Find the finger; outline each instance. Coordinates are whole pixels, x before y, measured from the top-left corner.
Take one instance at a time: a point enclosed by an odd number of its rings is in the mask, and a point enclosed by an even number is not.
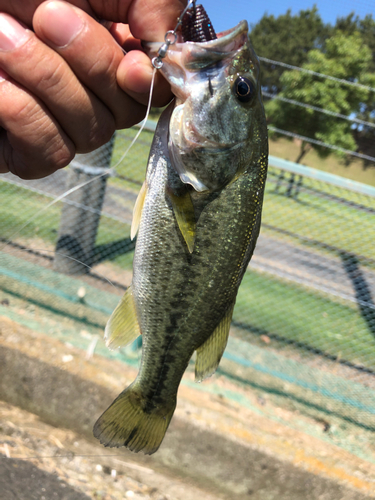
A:
[[[6,14],[0,14],[0,59],[0,67],[22,86],[38,97],[47,107],[74,143],[78,152],[88,152],[102,145],[110,139],[115,129],[113,116],[106,106],[81,84],[64,60],[54,51],[39,40],[34,33],[26,29],[13,18]]]
[[[154,69],[149,58],[143,52],[141,41],[134,38],[131,33],[128,25],[114,23],[111,28],[110,32],[127,53],[120,63],[117,72],[117,82],[122,89],[136,100],[144,104],[148,104],[150,88]],[[167,104],[173,96],[170,90],[170,87],[159,71],[156,71],[155,78],[152,102],[152,106],[163,106]]]
[[[9,171],[24,179],[38,178],[43,177],[68,164],[74,156],[75,150],[74,145],[48,111],[35,97],[10,78],[4,71],[0,70],[0,172],[4,173]]]
[[[18,20],[22,22],[26,25],[30,27],[32,26],[32,21],[34,13],[38,6],[44,2],[44,0],[0,0],[0,12],[7,13],[11,15]],[[70,4],[71,3],[75,5],[82,10],[95,17],[96,15],[92,9],[88,0],[71,0]]]
[[[65,2],[53,0],[41,5],[36,11],[33,22],[35,31],[40,38],[62,56],[80,81],[90,89],[111,111],[115,119],[116,128],[123,128],[131,126],[138,122],[144,117],[145,107],[124,92],[119,86],[116,79],[116,71],[124,54],[109,32],[85,13]]]
[[[141,40],[154,41],[163,41],[165,32],[175,27],[179,16],[187,4],[187,0],[104,0],[90,0],[90,5],[97,15],[101,18],[116,22],[129,24],[133,36]]]
[[[122,48],[125,53],[129,52],[133,50],[138,50],[142,51],[142,44],[141,40],[134,38],[131,32],[128,24],[116,23],[112,23],[111,27],[108,29],[111,34]]]
[[[124,91],[138,101],[146,105],[148,104],[153,71],[153,67],[149,58],[143,52],[137,51],[131,51],[123,59],[120,64],[117,71],[117,79],[118,83]],[[168,83],[158,70],[155,75],[155,79],[152,100],[152,106],[165,106],[171,100],[173,96]]]
[[[97,19],[105,19],[110,21],[130,24],[132,32],[135,37],[143,40],[154,41],[163,40],[164,33],[168,30],[174,28],[176,21],[186,4],[187,0],[77,0],[70,0],[70,3]],[[44,0],[0,0],[0,11],[11,14],[11,15],[29,26],[31,26],[33,16],[38,6],[42,4]]]

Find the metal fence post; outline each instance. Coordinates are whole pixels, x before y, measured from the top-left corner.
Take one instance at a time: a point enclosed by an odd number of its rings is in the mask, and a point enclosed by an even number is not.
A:
[[[106,172],[110,165],[114,142],[114,136],[107,144],[88,154],[78,154],[71,163],[66,188],[68,190],[78,185],[91,181],[81,188],[66,197],[62,212],[58,238],[55,251],[54,270],[66,274],[83,274],[88,272],[88,266],[92,265],[93,253],[106,187],[108,173]]]

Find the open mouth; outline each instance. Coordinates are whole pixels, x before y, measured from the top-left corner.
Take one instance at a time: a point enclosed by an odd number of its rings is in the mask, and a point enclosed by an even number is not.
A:
[[[216,39],[202,42],[190,42],[192,41],[183,42],[180,34],[178,42],[170,46],[163,61],[167,64],[177,65],[181,67],[185,65],[186,68],[193,65],[196,70],[216,63],[230,57],[243,46],[247,38],[248,30],[248,25],[247,21],[241,21],[238,25],[231,29],[222,32],[218,34]],[[162,42],[143,42],[143,46],[148,54],[151,58],[157,56]]]

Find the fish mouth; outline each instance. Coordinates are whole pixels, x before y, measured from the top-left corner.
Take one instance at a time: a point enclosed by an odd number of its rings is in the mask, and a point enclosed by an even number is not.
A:
[[[168,65],[183,67],[190,70],[199,70],[203,68],[217,64],[218,62],[230,57],[244,45],[247,39],[249,30],[247,21],[243,20],[233,28],[218,33],[216,39],[203,42],[183,42],[181,33],[178,34],[178,41],[174,44],[169,46],[165,58],[162,60]],[[163,42],[142,42],[143,47],[150,58],[158,56],[158,52]],[[169,81],[168,73],[164,75]],[[164,64],[161,70],[164,74]]]
[[[183,42],[186,43],[195,43],[196,45],[211,46],[209,47],[220,48],[225,47],[228,43],[232,43],[235,39],[241,38],[241,35],[245,34],[247,36],[249,29],[248,24],[246,20],[242,20],[233,28],[217,33],[217,38],[215,39],[204,42]],[[234,49],[239,48],[238,46]]]
[[[239,53],[248,42],[248,23],[244,20],[233,28],[222,32],[218,34],[218,38],[212,40],[201,42],[182,41],[182,34],[178,32],[178,39],[176,43],[170,44],[162,61],[162,65],[160,71],[171,86],[173,94],[177,97],[180,102],[186,101],[189,96],[190,92],[189,86],[191,81],[198,77],[199,73],[204,74],[205,71],[215,71],[230,65],[230,61]],[[148,56],[152,59],[159,57],[159,50],[164,43],[158,42],[143,42],[143,46]]]

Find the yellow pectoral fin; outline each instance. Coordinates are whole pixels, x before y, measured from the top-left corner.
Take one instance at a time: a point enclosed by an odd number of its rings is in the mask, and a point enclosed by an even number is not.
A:
[[[229,333],[229,331],[234,307],[234,303],[229,309],[210,337],[196,350],[197,354],[195,368],[195,378],[196,382],[200,382],[215,373],[227,344]]]
[[[133,240],[136,235],[137,234],[141,218],[143,208],[147,191],[147,187],[146,182],[145,180],[144,182],[139,193],[133,209],[133,216],[131,228],[131,240]]]
[[[174,213],[180,230],[187,245],[189,252],[192,253],[194,249],[195,238],[196,234],[196,224],[194,208],[189,192],[187,190],[182,196],[178,196],[171,191],[173,190],[168,190],[168,194],[171,201]]]
[[[109,319],[106,326],[104,337],[108,348],[113,349],[126,346],[137,338],[141,333],[137,317],[131,285],[129,287]]]

